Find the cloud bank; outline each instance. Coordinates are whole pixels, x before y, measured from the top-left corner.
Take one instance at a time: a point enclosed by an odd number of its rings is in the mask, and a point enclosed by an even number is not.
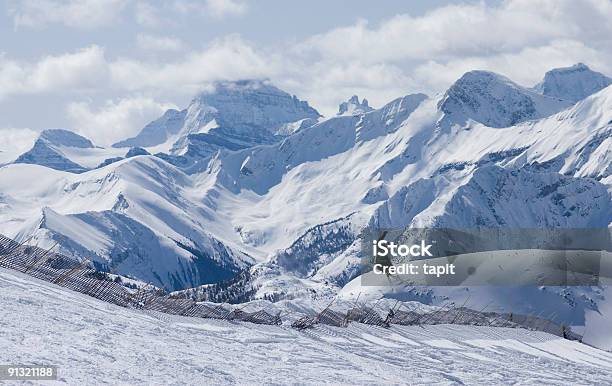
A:
[[[107,100],[102,107],[96,108],[87,102],[72,102],[67,107],[66,112],[75,130],[98,144],[107,146],[122,139],[137,134],[140,130],[142,122],[147,122],[157,118],[167,110],[177,106],[166,103],[160,103],[150,98],[145,97],[124,98],[117,101]]]
[[[608,74],[612,73],[612,2],[605,0],[572,1],[568,0],[514,0],[492,5],[484,3],[443,6],[420,16],[401,14],[374,25],[363,19],[295,42],[288,42],[279,37],[279,44],[272,47],[257,45],[240,35],[227,35],[195,49],[187,47],[180,39],[157,33],[141,33],[135,38],[141,50],[169,53],[145,59],[126,56],[109,56],[101,45],[91,45],[72,52],[42,57],[32,62],[22,62],[5,55],[0,57],[0,99],[23,94],[75,94],[75,101],[66,109],[72,122],[93,131],[104,128],[115,135],[135,132],[145,123],[138,120],[160,109],[175,97],[184,98],[210,86],[213,81],[224,79],[267,78],[279,86],[308,100],[325,114],[333,114],[338,103],[354,93],[367,97],[375,107],[396,97],[414,92],[436,93],[442,91],[465,72],[474,69],[492,70],[501,73],[526,86],[535,85],[548,69],[584,62],[594,69]],[[137,21],[150,26],[159,25],[160,7],[170,8],[179,13],[202,12],[215,17],[243,15],[249,10],[243,1],[211,0],[204,2],[166,2],[160,6],[152,2],[127,3],[114,0],[116,13],[131,8]],[[78,26],[79,15],[88,12],[80,2],[67,2],[62,10],[66,15],[60,18],[51,5],[58,2],[31,0],[13,12],[15,23],[24,26],[56,22],[61,19],[64,24]],[[97,107],[78,99],[101,90],[118,97]],[[110,11],[98,10],[94,26],[108,21]],[[95,0],[88,0],[94,9],[102,6]]]

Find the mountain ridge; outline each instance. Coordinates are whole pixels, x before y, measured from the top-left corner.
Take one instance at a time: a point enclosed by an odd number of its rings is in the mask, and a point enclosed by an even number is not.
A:
[[[63,253],[94,255],[124,272],[173,290],[200,285],[214,277],[215,264],[204,267],[200,276],[197,261],[202,252],[218,263],[219,272],[236,272],[250,268],[273,273],[291,265],[277,266],[274,259],[312,229],[323,229],[319,240],[339,241],[324,233],[334,228],[321,225],[351,214],[350,229],[360,229],[369,225],[427,226],[445,223],[461,214],[451,208],[458,202],[477,198],[477,192],[464,188],[476,184],[494,184],[504,180],[534,188],[557,183],[571,188],[567,193],[582,191],[578,205],[591,209],[588,215],[598,227],[612,223],[609,210],[603,204],[610,191],[612,164],[610,157],[612,91],[609,87],[555,113],[541,118],[568,102],[561,102],[550,110],[536,110],[536,115],[525,114],[524,98],[548,98],[499,76],[476,71],[459,79],[442,98],[415,94],[395,99],[377,110],[327,118],[302,118],[297,124],[271,143],[240,146],[236,139],[210,134],[213,127],[185,137],[194,147],[167,153],[146,154],[152,147],[108,149],[62,146],[62,153],[68,161],[122,155],[106,165],[90,161],[82,174],[55,172],[26,187],[17,178],[20,173],[38,176],[43,169],[21,164],[0,169],[6,187],[0,197],[0,229],[9,235],[35,233],[42,244],[59,240]],[[307,272],[289,270],[282,275],[302,275],[297,282],[315,288],[326,281],[325,291],[334,291],[355,277],[355,240],[347,238],[341,250],[309,262]],[[587,226],[579,217],[566,217],[557,202],[561,202],[568,211],[575,203],[543,197],[530,215],[553,208],[547,225]],[[481,102],[491,96],[490,107],[511,101],[508,109],[474,116],[469,101]],[[62,223],[91,230],[99,242],[62,227]],[[283,92],[282,98],[290,105],[314,115],[298,100]],[[495,219],[488,204],[481,201],[481,218]],[[164,122],[183,119],[179,110],[163,115]],[[272,120],[285,128],[294,115],[277,117]],[[464,100],[460,93],[475,87],[481,91]],[[513,224],[534,225],[531,216]],[[507,223],[512,213],[507,209],[501,219]],[[209,151],[212,140],[225,141]],[[481,178],[487,170],[498,178]],[[241,117],[247,126],[253,117]],[[464,218],[460,224],[469,225],[471,220]],[[274,135],[276,127],[265,130]],[[238,86],[249,89],[249,82]],[[254,296],[271,295],[263,291]],[[513,181],[515,171],[521,177]]]

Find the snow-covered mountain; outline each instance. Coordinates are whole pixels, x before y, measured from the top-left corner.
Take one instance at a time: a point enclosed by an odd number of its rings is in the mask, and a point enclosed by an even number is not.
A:
[[[48,129],[41,132],[35,141],[31,149],[18,156],[13,162],[17,164],[31,164],[44,166],[52,169],[74,173],[82,173],[89,170],[94,169],[101,164],[106,164],[110,163],[110,158],[115,161],[123,158],[125,150],[121,149],[105,149],[100,147],[96,147],[89,139],[65,129]]]
[[[610,199],[612,180],[612,90],[609,86],[573,104],[568,98],[524,87],[490,72],[472,71],[460,78],[446,93],[429,98],[422,94],[406,95],[374,110],[356,97],[348,101],[341,114],[323,120],[309,105],[263,81],[220,83],[214,91],[199,95],[185,111],[171,110],[144,128],[137,137],[118,143],[114,149],[77,148],[67,144],[45,145],[87,170],[79,174],[49,170],[53,162],[32,162],[43,166],[15,164],[0,168],[0,233],[18,237],[34,232],[42,246],[59,240],[62,253],[91,257],[121,272],[170,289],[181,289],[207,283],[224,282],[207,287],[212,297],[230,288],[241,288],[234,299],[295,297],[335,293],[359,275],[359,232],[365,227],[443,226],[466,227],[609,227],[612,223]],[[590,91],[598,76],[570,77],[575,92]],[[26,183],[19,177],[31,176]]]
[[[450,87],[441,101],[439,107],[449,118],[456,122],[462,122],[469,118],[490,127],[508,127],[529,120],[545,117],[557,112],[567,107],[572,103],[560,99],[539,94],[527,88],[518,85],[507,78],[491,72],[481,71],[471,71],[464,75]]]
[[[358,116],[331,118],[293,136],[276,145],[221,154],[211,163],[209,171],[200,177],[209,185],[213,176],[216,180],[210,191],[214,206],[222,213],[233,214],[242,242],[269,251],[273,258],[256,265],[235,280],[209,287],[202,293],[205,298],[231,300],[230,293],[239,301],[251,298],[279,299],[332,293],[345,286],[343,293],[354,297],[365,290],[359,286],[360,241],[356,230],[368,225],[375,227],[484,227],[555,228],[608,227],[612,222],[610,187],[612,121],[612,89],[608,88],[556,114],[537,120],[532,119],[510,127],[488,127],[459,111],[443,111],[440,107],[448,97],[426,99],[413,96],[395,101],[379,110]],[[481,295],[483,307],[494,298],[500,304],[505,299],[541,297],[549,313],[562,314],[566,322],[584,325],[586,314],[611,301],[595,289],[553,290],[543,295],[540,289],[534,288]],[[456,295],[445,291],[406,292],[407,298],[430,301]],[[534,312],[529,302],[524,312]],[[505,302],[509,310],[518,306]],[[240,199],[249,204],[236,204]]]
[[[556,69],[547,72],[542,82],[535,86],[535,90],[544,95],[569,101],[574,103],[612,84],[612,79],[600,73],[593,71],[583,63],[579,63],[569,67]]]
[[[351,228],[359,229],[367,225],[377,227],[432,226],[461,227],[608,227],[612,220],[612,208],[610,204],[610,151],[612,91],[608,88],[568,109],[540,121],[531,121],[507,128],[491,128],[473,121],[464,125],[452,122],[450,115],[438,109],[439,99],[421,100],[421,104],[403,112],[403,118],[386,128],[383,123],[392,122],[386,112],[398,112],[397,103],[360,117],[342,117],[330,119],[287,139],[278,145],[222,155],[212,163],[207,180],[216,175],[214,206],[222,212],[233,213],[237,211],[236,200],[241,198],[250,204],[240,205],[241,212],[234,215],[243,242],[269,251],[278,263],[276,271],[265,262],[266,269],[252,268],[255,286],[261,276],[266,277],[257,296],[266,297],[291,296],[302,289],[268,285],[282,271],[298,277],[308,276],[322,283],[344,284],[349,267],[357,267],[359,250],[355,231],[352,236],[330,237],[338,231],[319,232],[317,226],[350,216]],[[316,253],[314,261],[301,246],[293,258],[289,257],[296,248],[292,240],[310,239],[311,229],[316,229],[316,249],[333,251]],[[229,205],[224,197],[232,194],[232,201]],[[282,261],[302,261],[294,266]],[[333,250],[341,241],[344,250]],[[274,153],[287,156],[273,158]]]
[[[17,158],[14,163],[38,164],[49,167],[53,169],[66,171],[76,173],[81,173],[87,170],[87,168],[74,162],[68,158],[65,152],[71,149],[92,149],[94,146],[91,141],[79,135],[67,130],[57,129],[49,129],[42,132],[31,149]]]
[[[235,82],[217,82],[213,91],[199,94],[184,111],[168,110],[163,116],[147,125],[137,136],[114,144],[113,147],[150,147],[167,143],[166,147],[170,148],[170,154],[166,156],[166,160],[184,168],[201,164],[220,149],[237,150],[257,145],[275,143],[287,135],[299,129],[315,123],[321,115],[308,104],[264,81],[247,80]]]
[[[159,158],[151,156],[137,156],[116,162],[105,167],[80,174],[57,171],[37,165],[15,164],[0,168],[0,179],[3,183],[0,214],[2,232],[18,238],[32,234],[36,243],[49,246],[52,241],[60,242],[60,250],[66,254],[90,259],[115,271],[167,288],[183,288],[230,278],[251,263],[252,259],[238,249],[232,249],[211,234],[202,221],[210,212],[196,201],[186,198],[191,182],[184,173]]]

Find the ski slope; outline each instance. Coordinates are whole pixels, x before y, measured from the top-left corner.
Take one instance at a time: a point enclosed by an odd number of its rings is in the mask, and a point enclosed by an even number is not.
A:
[[[124,309],[8,270],[0,269],[0,306],[3,310],[0,322],[0,363],[57,365],[60,369],[57,384],[148,384],[152,385],[205,384],[283,384],[293,383],[314,384],[511,384],[606,384],[612,377],[612,354],[575,342],[544,333],[518,329],[447,325],[429,326],[396,326],[386,329],[353,323],[347,328],[320,326],[301,332],[286,326],[269,326],[170,316]]]

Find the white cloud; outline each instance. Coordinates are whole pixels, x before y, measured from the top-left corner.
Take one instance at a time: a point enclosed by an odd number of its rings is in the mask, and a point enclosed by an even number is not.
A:
[[[365,64],[357,61],[349,62],[334,62],[323,61],[309,65],[305,63],[287,65],[282,67],[285,71],[283,75],[284,79],[277,81],[278,86],[296,94],[310,102],[325,115],[335,115],[339,103],[354,94],[367,97],[379,105],[390,101],[395,98],[418,90],[417,86],[412,78],[400,67],[393,64],[379,63],[369,63]]]
[[[14,161],[18,156],[31,148],[39,134],[37,131],[26,128],[0,128],[0,164]]]
[[[154,89],[160,91],[182,88],[186,91],[192,93],[196,92],[211,82],[222,79],[259,78],[272,76],[277,70],[274,57],[266,57],[236,35],[215,41],[202,51],[189,53],[178,60],[168,63],[159,64],[129,59],[119,59],[109,64],[113,83],[117,87],[130,90]]]
[[[0,100],[4,96],[15,94],[32,94],[48,92],[71,92],[95,89],[105,82],[108,75],[108,71],[103,49],[97,46],[91,46],[72,53],[54,56],[45,56],[34,64],[20,62],[0,57]]]
[[[140,48],[147,51],[180,51],[185,48],[184,43],[180,39],[172,37],[163,36],[159,36],[144,34],[137,34],[137,43]]]
[[[604,0],[582,1],[557,0],[505,1],[498,8],[482,3],[467,5],[452,5],[438,8],[422,16],[416,17],[406,14],[396,16],[372,28],[364,19],[351,26],[338,28],[325,33],[316,35],[297,47],[301,52],[315,52],[322,56],[370,62],[392,60],[422,60],[434,57],[444,58],[489,55],[511,52],[525,47],[538,46],[554,40],[567,39],[610,41],[612,34],[612,24],[607,22],[612,14],[612,4]]]
[[[107,100],[102,107],[92,107],[91,103],[85,102],[75,102],[68,104],[66,112],[74,130],[91,139],[97,144],[104,145],[109,145],[122,139],[130,137],[138,133],[146,124],[162,115],[168,109],[177,107],[172,104],[159,102],[147,97],[133,97],[121,99],[117,101]]]
[[[465,72],[474,69],[484,69],[499,72],[522,84],[529,86],[540,80],[545,71],[555,67],[566,66],[582,61],[599,71],[612,74],[612,22],[612,2],[605,0],[571,1],[567,0],[504,1],[496,6],[484,3],[443,6],[419,17],[406,14],[398,15],[377,25],[361,20],[352,25],[333,29],[327,32],[315,35],[294,46],[290,54],[305,75],[299,83],[302,94],[323,101],[323,112],[330,113],[335,107],[328,101],[341,99],[336,96],[339,90],[369,92],[365,96],[376,105],[386,102],[390,90],[405,93],[420,91],[431,93],[442,91]]]
[[[542,79],[544,73],[553,68],[563,67],[583,61],[593,68],[608,72],[610,66],[606,61],[607,54],[574,40],[556,40],[545,45],[534,47],[529,47],[513,52],[487,56],[467,56],[445,61],[439,60],[432,60],[416,65],[413,71],[413,76],[423,82],[427,82],[430,89],[441,90],[445,88],[466,72],[475,69],[480,69],[492,71],[508,76],[517,83],[527,86],[533,86]]]
[[[116,20],[121,11],[125,5],[127,0],[22,0],[12,2],[9,8],[9,12],[13,19],[15,28],[24,27],[31,27],[38,28],[46,26],[48,24],[63,24],[70,27],[91,28],[107,25]]]
[[[260,78],[269,77],[278,72],[280,61],[272,55],[268,56],[259,52],[238,36],[230,36],[212,42],[208,47],[200,51],[191,52],[170,62],[160,62],[118,58],[111,60],[105,57],[104,50],[97,46],[91,46],[72,53],[44,57],[33,63],[26,63],[13,60],[0,56],[0,98],[15,95],[51,93],[59,93],[64,94],[90,91],[96,93],[110,92],[115,93],[123,93],[127,91],[142,91],[156,93],[173,92],[179,88],[181,92],[194,93],[213,82],[222,79]]]

